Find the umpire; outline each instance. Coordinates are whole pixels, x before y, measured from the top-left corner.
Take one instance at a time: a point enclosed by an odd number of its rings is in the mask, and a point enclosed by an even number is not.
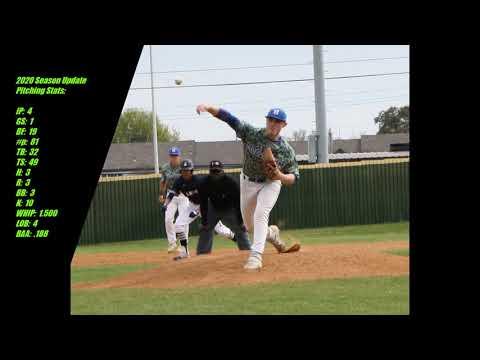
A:
[[[234,240],[237,244],[239,250],[250,250],[251,246],[246,228],[244,224],[240,208],[240,188],[236,181],[226,175],[223,169],[223,165],[219,160],[210,161],[209,173],[202,185],[200,192],[201,227],[200,234],[197,246],[197,255],[206,254],[210,253],[212,249],[214,230],[215,225],[220,221],[230,228],[235,234]]]

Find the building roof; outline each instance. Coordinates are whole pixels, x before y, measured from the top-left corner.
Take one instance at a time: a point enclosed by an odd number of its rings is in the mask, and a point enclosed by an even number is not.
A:
[[[243,146],[241,141],[198,142],[192,141],[179,141],[168,143],[158,143],[158,149],[159,165],[168,162],[168,149],[173,146],[180,148],[182,152],[182,157],[192,159],[196,167],[207,167],[211,160],[220,160],[227,166],[237,166],[243,163]],[[151,171],[154,167],[154,162],[153,145],[150,143],[129,143],[127,144],[111,144],[106,160],[103,167],[104,172],[123,172],[134,171],[132,172]],[[391,152],[355,152],[347,148],[348,153],[329,154],[330,161],[337,161],[361,159],[372,159],[402,157],[409,157],[409,151]],[[297,161],[308,161],[308,141],[289,141],[289,143],[294,149],[297,156]],[[382,149],[386,146],[382,143],[380,147]]]
[[[183,158],[191,158],[196,167],[207,167],[211,160],[220,160],[227,166],[237,166],[243,162],[243,146],[241,141],[196,142],[194,141],[179,141],[170,143],[158,143],[158,149],[159,165],[168,162],[168,148],[175,146],[181,149]],[[104,171],[121,171],[150,169],[154,168],[154,162],[153,145],[150,143],[129,143],[127,144],[111,144],[106,160],[103,167]],[[307,142],[301,141],[289,141],[289,144],[294,148],[295,152],[300,154],[309,152]]]
[[[195,142],[195,155],[193,161],[196,166],[206,166],[213,160],[218,160],[226,165],[241,164],[243,161],[243,146],[241,141],[220,141],[218,142]]]
[[[154,166],[154,156],[152,143],[124,143],[120,144],[111,144],[110,148],[103,167],[104,170],[117,170],[152,169]],[[195,142],[193,141],[180,141],[173,143],[158,143],[158,151],[159,163],[162,164],[168,161],[168,149],[173,146],[176,146],[180,148],[182,152],[182,156],[186,158],[192,158],[194,154]]]

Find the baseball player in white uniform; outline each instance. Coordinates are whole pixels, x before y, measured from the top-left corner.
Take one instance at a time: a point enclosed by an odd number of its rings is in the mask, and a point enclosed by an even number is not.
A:
[[[266,128],[256,128],[244,121],[240,120],[225,110],[214,106],[202,104],[197,106],[197,113],[207,112],[225,122],[234,129],[237,135],[242,141],[244,145],[244,162],[242,171],[240,175],[240,185],[241,197],[240,201],[242,216],[248,231],[253,234],[253,243],[251,253],[243,269],[250,270],[260,270],[262,266],[262,258],[266,241],[272,243],[279,253],[296,251],[300,250],[300,244],[295,244],[288,249],[280,237],[280,229],[275,225],[268,226],[269,215],[278,198],[282,185],[293,185],[299,178],[299,171],[293,148],[280,135],[281,130],[287,125],[285,112],[278,108],[271,109],[266,116]],[[270,148],[275,161],[265,162],[264,152]]]

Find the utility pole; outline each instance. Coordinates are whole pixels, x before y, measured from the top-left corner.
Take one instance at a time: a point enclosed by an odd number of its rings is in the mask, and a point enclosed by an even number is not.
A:
[[[333,136],[331,128],[330,128],[328,132],[328,151],[329,153],[333,153]]]
[[[155,107],[154,89],[153,78],[153,73],[152,50],[152,45],[149,45],[150,53],[150,64],[151,86],[152,108],[152,118],[153,130],[153,134],[152,139],[153,137],[154,154],[154,158],[155,174],[159,174],[158,151],[157,127]]]
[[[326,116],[325,85],[323,63],[323,45],[313,45],[314,80],[315,90],[315,102],[316,124],[316,131],[314,132],[316,148],[316,163],[328,163],[328,137]]]

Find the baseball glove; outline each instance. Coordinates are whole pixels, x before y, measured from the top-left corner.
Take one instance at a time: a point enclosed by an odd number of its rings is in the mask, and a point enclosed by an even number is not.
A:
[[[263,166],[266,176],[270,179],[272,179],[276,177],[277,171],[278,170],[276,161],[273,155],[271,148],[268,147],[264,149],[263,156]]]

